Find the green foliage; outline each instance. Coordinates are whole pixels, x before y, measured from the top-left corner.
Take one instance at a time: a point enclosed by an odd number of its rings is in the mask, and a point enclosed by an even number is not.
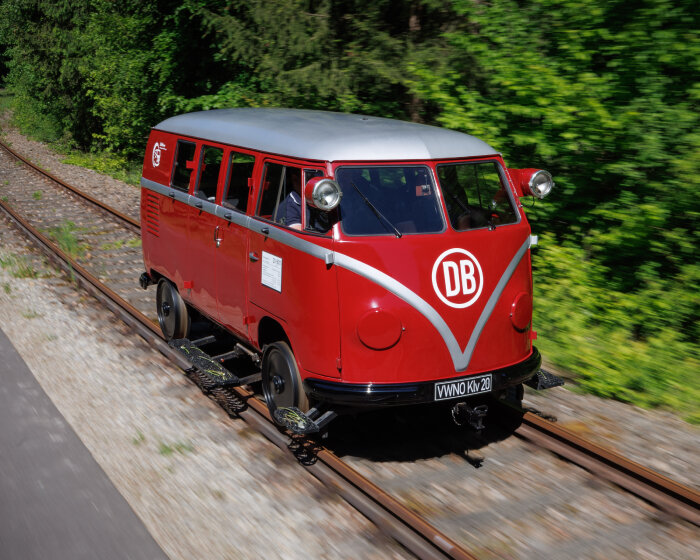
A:
[[[146,438],[144,434],[139,430],[138,430],[136,435],[133,439],[132,437],[132,442],[135,446],[139,446],[145,442]]]
[[[27,319],[31,319],[38,318],[42,317],[43,315],[31,309],[22,312],[22,316]]]
[[[164,456],[168,456],[172,455],[176,452],[183,455],[194,452],[194,448],[191,444],[182,442],[176,442],[172,444],[168,444],[161,442],[159,446],[159,453]]]
[[[4,269],[9,269],[10,274],[15,278],[37,278],[38,274],[37,272],[24,256],[9,255],[5,257],[0,257],[0,267]]]
[[[605,285],[605,269],[587,257],[584,250],[577,247],[556,245],[545,237],[541,248],[536,249],[533,258],[535,278],[546,278],[546,282],[535,283],[535,327],[538,332],[538,345],[548,361],[559,365],[576,374],[580,388],[598,395],[648,407],[663,407],[677,411],[690,421],[700,422],[700,384],[696,373],[700,370],[700,349],[686,340],[686,336],[674,323],[682,322],[682,315],[664,307],[676,301],[697,309],[700,298],[697,290],[689,290],[700,278],[685,278],[677,283],[661,302],[655,290],[641,293],[615,291]],[[656,325],[648,336],[641,336],[638,325],[646,321]]]
[[[0,89],[0,113],[11,109],[13,105],[12,102],[13,96],[10,92],[5,89]]]
[[[48,234],[58,245],[62,251],[73,258],[77,258],[84,254],[87,248],[85,244],[80,242],[76,234],[79,228],[72,221],[67,221],[57,226],[48,230]]]
[[[589,0],[410,0],[286,0],[282,2],[205,0],[138,2],[134,0],[6,0],[0,4],[0,46],[7,46],[0,68],[14,97],[14,120],[34,137],[58,143],[69,155],[67,161],[123,177],[131,162],[139,163],[149,128],[165,117],[182,112],[236,106],[282,106],[348,111],[428,122],[479,136],[503,152],[510,166],[547,168],[554,173],[558,185],[549,200],[528,209],[535,232],[547,232],[535,259],[535,285],[549,288],[536,296],[535,323],[541,334],[539,342],[551,362],[579,374],[582,388],[622,400],[677,409],[689,418],[698,420],[698,382],[691,373],[697,369],[700,332],[698,281],[700,158],[700,42],[695,1],[643,0],[636,2]]]
[[[138,185],[141,177],[141,163],[130,160],[125,155],[118,155],[107,151],[86,153],[72,149],[62,161],[64,163],[92,169],[100,173],[106,174],[133,185]]]

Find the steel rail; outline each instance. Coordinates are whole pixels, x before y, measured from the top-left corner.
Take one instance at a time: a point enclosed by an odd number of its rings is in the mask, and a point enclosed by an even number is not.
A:
[[[300,464],[325,485],[333,490],[371,521],[383,532],[420,558],[428,560],[450,558],[464,560],[475,560],[474,556],[357,472],[328,450],[322,449],[316,452],[317,461]],[[192,364],[165,342],[158,327],[128,302],[102,283],[74,259],[61,250],[56,244],[21,217],[1,199],[0,207],[20,231],[32,239],[50,259],[72,277],[92,295],[114,313],[148,343],[186,372],[192,370]],[[248,405],[247,409],[235,413],[282,450],[292,454],[289,437],[274,425],[266,405],[245,388],[234,388],[236,395]]]
[[[5,149],[8,153],[28,166],[36,172],[55,182],[81,198],[123,221],[135,230],[140,231],[140,222],[111,207],[99,200],[69,184],[47,171],[43,169],[15,151],[2,141],[0,141],[0,146]]]
[[[679,517],[695,525],[700,527],[700,492],[679,483],[652,470],[626,458],[615,451],[592,442],[581,437],[567,429],[527,411],[520,409],[517,413],[522,413],[521,424],[515,431],[517,435],[566,459],[634,494],[646,500],[662,510]]]

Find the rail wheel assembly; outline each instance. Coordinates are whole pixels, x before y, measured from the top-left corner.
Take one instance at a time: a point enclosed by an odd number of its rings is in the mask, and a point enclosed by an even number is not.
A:
[[[301,379],[293,352],[287,343],[278,341],[266,346],[262,359],[262,388],[266,402],[271,414],[278,408],[288,408],[293,407],[305,412],[309,410],[309,402],[303,388]]]
[[[186,338],[188,334],[190,321],[187,306],[174,285],[168,280],[163,278],[159,281],[157,289],[157,311],[159,324],[164,336],[168,340]]]

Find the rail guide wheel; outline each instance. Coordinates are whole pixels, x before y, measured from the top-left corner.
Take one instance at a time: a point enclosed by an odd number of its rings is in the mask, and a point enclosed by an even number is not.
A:
[[[159,324],[164,336],[168,341],[174,339],[186,338],[188,334],[190,321],[187,306],[174,285],[168,279],[161,279],[158,284],[157,291],[157,311]]]
[[[303,387],[302,382],[294,355],[288,344],[282,341],[278,341],[266,346],[262,359],[262,388],[266,403],[273,419],[279,424],[287,427],[298,433],[304,433],[318,430],[310,419],[303,414],[309,410],[309,402]]]

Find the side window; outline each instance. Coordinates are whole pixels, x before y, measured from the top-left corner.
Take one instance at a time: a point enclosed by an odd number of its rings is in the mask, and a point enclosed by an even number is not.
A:
[[[246,212],[247,208],[248,197],[255,161],[254,156],[236,152],[230,152],[229,170],[223,198],[223,205],[240,210],[242,212]]]
[[[202,154],[200,158],[199,176],[195,193],[195,196],[213,202],[216,197],[218,179],[221,167],[223,156],[223,149],[204,145],[202,149]]]
[[[172,175],[171,184],[174,188],[187,192],[189,188],[190,177],[194,166],[194,157],[196,146],[193,142],[178,140],[176,148],[176,153],[175,162]]]
[[[301,172],[299,168],[273,163],[267,163],[263,174],[262,193],[257,214],[280,224],[290,226],[302,224],[300,211],[301,207]]]
[[[337,219],[337,212],[325,212],[311,207],[307,204],[306,219],[307,217],[305,230],[317,233],[326,233],[331,229],[332,225]],[[304,169],[304,185],[310,180],[315,177],[320,177],[324,175],[322,170]]]

